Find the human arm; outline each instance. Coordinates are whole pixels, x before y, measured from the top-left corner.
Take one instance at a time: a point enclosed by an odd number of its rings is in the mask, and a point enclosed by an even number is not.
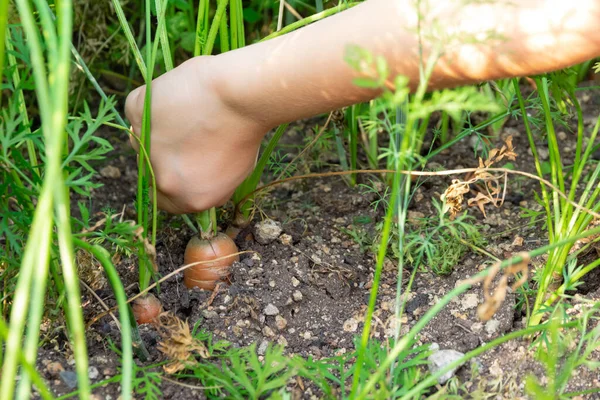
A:
[[[407,75],[413,88],[419,83],[419,40],[415,2],[407,0],[369,0],[356,7],[287,35],[213,57],[197,57],[153,81],[152,160],[157,179],[160,207],[175,213],[200,211],[225,202],[252,169],[261,140],[268,131],[280,123],[292,121],[374,98],[380,93],[376,90],[360,88],[352,83],[357,73],[343,60],[348,45],[358,46],[386,59],[393,74]],[[535,74],[565,67],[600,55],[600,30],[596,28],[600,17],[600,0],[561,1],[525,0],[462,5],[461,1],[432,1],[421,23],[423,59],[427,59],[438,42],[428,37],[437,19],[438,36],[453,37],[433,71],[428,88],[435,89],[500,78]],[[140,130],[143,90],[136,90],[127,99],[126,110],[135,132]],[[504,36],[503,40],[486,40],[478,44],[472,44],[472,37],[485,38],[490,31]]]

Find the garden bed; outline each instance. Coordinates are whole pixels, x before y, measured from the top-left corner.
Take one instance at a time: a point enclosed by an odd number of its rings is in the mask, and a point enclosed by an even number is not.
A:
[[[255,345],[259,356],[263,356],[269,343],[283,345],[286,353],[318,359],[339,356],[355,349],[354,339],[361,333],[372,286],[375,263],[372,244],[378,234],[376,226],[383,218],[383,210],[372,205],[380,196],[360,186],[350,188],[341,178],[333,177],[291,182],[280,185],[262,202],[252,224],[238,235],[237,242],[241,251],[249,251],[233,267],[229,284],[221,284],[215,293],[184,288],[181,273],[161,284],[157,295],[166,310],[214,335],[214,340],[226,340],[234,346]],[[391,259],[385,261],[370,337],[385,342],[394,336],[395,327],[401,324],[400,335],[405,334],[425,312],[459,283],[490,266],[489,258],[469,248],[447,275],[436,275],[427,264],[417,270],[411,291],[404,295],[405,308],[399,322],[394,315],[397,279],[397,262]],[[464,294],[454,299],[420,333],[417,344],[438,343],[440,348],[467,353],[497,338],[525,327],[525,307],[518,306],[525,299],[522,293],[510,292],[490,321],[484,322],[477,317],[477,308],[484,300],[482,285],[476,285]],[[524,398],[525,379],[530,372],[543,380],[544,372],[527,340],[516,339],[503,344],[477,357],[458,371],[457,380],[446,389],[461,395],[495,395],[499,398]],[[505,202],[501,207],[486,206],[486,217],[475,207],[468,208],[474,224],[487,242],[482,248],[500,259],[541,246],[547,240],[540,223],[530,223],[521,215],[523,208],[539,209],[533,194],[540,186],[533,180],[510,177]],[[104,186],[94,191],[90,209],[97,213],[110,206],[133,220],[137,177],[135,156],[122,134],[104,131],[116,149],[100,169]],[[71,392],[73,364],[64,330],[47,327],[47,340],[40,349],[38,367],[57,395]],[[86,331],[90,360],[90,379],[94,383],[116,376],[120,358],[110,348],[108,341],[120,342],[120,333],[114,320],[106,315]],[[194,234],[179,218],[164,216],[158,236],[157,249],[159,273],[165,275],[182,266],[186,242]],[[408,230],[423,220],[437,217],[431,198],[439,199],[450,183],[451,177],[433,177],[427,179],[415,192],[408,214]],[[431,160],[446,170],[477,166],[473,141],[464,140]],[[501,139],[512,136],[516,154],[515,169],[534,172],[533,162],[523,125],[512,119],[501,132]],[[162,398],[205,398],[194,379],[171,379],[182,384],[161,380]],[[600,302],[600,276],[590,273],[571,302],[570,314],[580,312],[581,298]],[[600,109],[600,91],[585,91],[581,97],[587,130],[591,130]],[[600,387],[600,375],[582,367],[569,382],[569,392]],[[136,294],[137,268],[134,259],[122,258],[116,264],[129,296]],[[142,338],[152,357],[142,365],[152,365],[165,359],[156,348],[161,339],[153,325],[141,326]],[[262,245],[255,240],[255,225],[268,217],[282,228],[281,235]],[[296,379],[287,384],[295,398],[319,398],[322,393],[309,382]],[[87,281],[84,274],[83,279],[109,307],[115,305],[110,287],[103,281]],[[84,289],[84,315],[88,321],[105,309]],[[118,383],[111,383],[94,390],[97,399],[118,398]],[[575,137],[565,129],[560,135],[565,164],[569,163],[569,148],[575,148]],[[544,263],[542,257],[531,259],[531,274]],[[409,281],[413,266],[404,268],[403,286]],[[359,181],[370,186],[369,175],[360,175]],[[291,141],[301,139],[303,126],[299,130]],[[154,369],[164,376],[161,367]]]

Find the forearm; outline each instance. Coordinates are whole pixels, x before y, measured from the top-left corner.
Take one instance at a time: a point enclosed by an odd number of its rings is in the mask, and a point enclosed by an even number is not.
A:
[[[419,23],[422,40],[419,44],[416,2],[408,0],[370,0],[351,9],[290,34],[215,57],[221,73],[223,97],[247,114],[263,120],[264,125],[273,126],[370,99],[378,95],[378,91],[358,88],[351,82],[358,74],[343,60],[348,45],[355,45],[385,57],[394,75],[401,74],[408,77],[413,88],[419,84],[419,53],[426,61],[438,44],[445,45],[429,82],[429,90],[507,77],[531,75],[565,67],[600,55],[600,0],[563,1],[522,0],[481,5],[461,5],[461,1],[421,1],[432,6],[421,8],[425,19]],[[434,38],[431,33],[435,23],[439,27]],[[502,37],[489,39],[489,32]]]

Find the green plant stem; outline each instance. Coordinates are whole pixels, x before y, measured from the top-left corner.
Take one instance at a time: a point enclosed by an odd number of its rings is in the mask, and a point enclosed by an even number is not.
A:
[[[208,20],[209,4],[209,0],[199,0],[198,14],[197,17],[196,28],[195,41],[194,56],[198,56],[203,54],[202,45],[205,43],[206,39]]]
[[[224,16],[229,0],[218,0],[218,6],[210,28],[207,40],[201,55],[210,55],[212,52],[215,40],[220,26],[221,20]]]
[[[519,79],[512,79],[521,112],[529,143],[534,159],[536,171],[539,177],[543,179],[543,173],[537,149],[529,121],[524,101],[519,84]],[[549,237],[549,241],[552,242],[554,235],[554,228],[552,222],[552,216],[549,201],[549,196],[545,186],[540,184],[541,188],[543,201],[546,212],[546,222],[548,229]]]
[[[229,34],[228,30],[226,13],[225,11],[225,15],[221,18],[220,23],[219,32],[220,40],[219,38],[220,45],[220,49],[221,53],[228,52],[230,49]]]
[[[144,80],[146,79],[147,71],[143,58],[134,38],[130,27],[119,0],[112,0],[113,5],[115,9],[119,22],[129,44],[130,48],[133,52],[134,58],[137,64],[141,74]],[[147,27],[150,29],[150,26]]]
[[[23,119],[23,127],[27,133],[31,133],[29,116],[27,110],[23,90],[21,87],[21,79],[15,55],[13,54],[14,50],[11,39],[11,30],[7,28],[8,35],[6,37],[6,45],[8,61],[8,65],[13,69],[12,78],[14,90],[18,92],[17,96],[19,113]],[[26,144],[29,161],[32,167],[34,174],[39,177],[38,165],[39,165],[34,144],[31,139],[26,140]],[[0,77],[2,76],[0,67]]]
[[[15,352],[18,360],[28,376],[32,379],[31,380],[36,387],[41,397],[46,400],[50,400],[54,399],[51,393],[35,368],[27,359],[24,355],[20,348],[17,348]],[[7,325],[4,319],[0,315],[0,337],[6,339],[8,336],[10,328]]]
[[[280,30],[269,35],[261,40],[268,40],[273,38],[278,37],[315,22],[336,14],[340,12],[353,7],[362,3],[360,2],[343,2],[339,4],[339,5],[326,10],[290,24],[284,27]]]
[[[5,348],[5,358],[2,370],[2,380],[0,384],[0,399],[13,399],[18,359],[17,352],[21,346],[22,334],[30,302],[30,294],[34,271],[41,272],[48,267],[50,248],[50,242],[52,223],[52,211],[54,200],[52,195],[54,180],[60,173],[60,149],[63,136],[62,132],[55,128],[45,65],[40,37],[34,18],[34,14],[29,1],[17,0],[16,4],[28,42],[40,113],[42,119],[44,136],[48,142],[47,147],[48,158],[47,175],[39,197],[36,211],[34,215],[30,236],[27,242],[13,299],[9,331],[7,336]],[[26,343],[30,343],[36,338],[30,338],[31,334],[39,335],[39,330],[35,333],[35,327],[30,327],[27,334]],[[39,308],[40,304],[34,304],[32,320],[35,320],[36,312]],[[33,360],[25,355],[30,364],[35,364],[35,358],[38,354],[33,354]],[[58,76],[57,88],[60,89],[62,75]],[[60,118],[61,114],[59,109],[55,116]],[[70,22],[67,15],[66,26]],[[55,29],[52,25],[45,29]],[[6,33],[4,27],[2,34]]]
[[[121,280],[116,269],[112,263],[110,255],[107,250],[100,246],[96,245],[92,245],[78,238],[73,238],[74,242],[76,246],[92,254],[100,263],[104,269],[116,299],[119,310],[119,317],[121,325],[122,371],[121,382],[121,397],[125,400],[131,399],[133,371],[132,335],[129,316],[129,306],[127,303],[127,297]]]
[[[161,28],[159,28],[159,32],[160,42],[162,49],[166,72],[172,70],[174,66],[173,65],[170,45],[168,36],[166,28],[166,24],[163,23]],[[159,16],[163,15],[163,0],[155,0],[155,4],[157,15]],[[164,0],[164,6],[166,9],[168,0]]]
[[[8,15],[8,0],[0,0],[0,81],[4,80],[3,79],[4,67],[4,58],[6,53],[4,48],[5,44],[5,39],[6,33],[8,29],[7,25]],[[0,108],[2,105],[2,92],[0,89]]]
[[[357,351],[357,355],[353,379],[352,389],[350,395],[351,399],[358,389],[359,380],[365,357],[366,350],[370,336],[370,328],[377,298],[378,290],[385,257],[391,234],[391,230],[393,217],[395,211],[394,207],[388,207],[382,231],[382,235],[379,246],[377,257],[376,264],[367,312],[365,316],[365,321],[360,343],[360,347]],[[396,187],[398,180],[394,180],[394,185],[390,200],[390,204],[395,204],[399,187]]]

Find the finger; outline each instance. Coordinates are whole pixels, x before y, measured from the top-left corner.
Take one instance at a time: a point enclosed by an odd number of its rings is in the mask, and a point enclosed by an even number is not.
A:
[[[176,215],[188,213],[191,211],[190,210],[186,210],[180,207],[171,200],[170,198],[159,191],[157,191],[156,194],[157,207],[162,210],[172,214],[178,214]],[[152,194],[155,191],[151,191]]]
[[[139,137],[134,130],[132,125],[131,129],[130,127],[131,132],[129,136],[129,139],[131,147],[137,152],[139,153]]]

